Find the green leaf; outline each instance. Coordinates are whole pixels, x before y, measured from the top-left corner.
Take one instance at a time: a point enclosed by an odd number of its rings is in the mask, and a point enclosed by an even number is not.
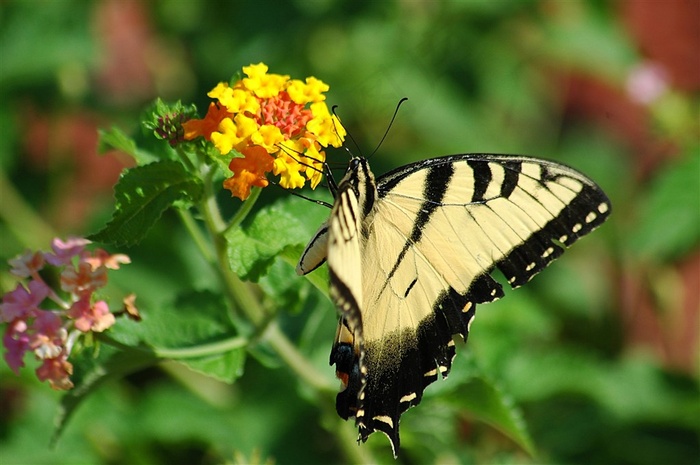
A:
[[[459,360],[459,364],[453,365],[452,373],[445,383],[437,383],[440,388],[431,392],[429,396],[435,395],[439,392],[450,390],[448,394],[440,394],[440,402],[444,401],[451,405],[453,411],[462,412],[468,412],[469,416],[492,426],[511,439],[530,455],[535,456],[535,447],[528,431],[521,412],[510,395],[480,368],[476,364],[472,356],[465,355],[466,360]]]
[[[520,410],[515,404],[512,397],[508,395],[493,381],[486,378],[476,377],[462,387],[469,395],[458,398],[455,394],[452,398],[456,400],[459,405],[464,405],[469,412],[469,415],[494,427],[513,440],[530,455],[535,456],[535,449]]]
[[[657,177],[651,187],[646,200],[640,203],[642,207],[641,217],[630,237],[630,244],[635,255],[651,258],[659,261],[676,259],[700,243],[700,146],[693,146],[685,157],[669,167]]]
[[[125,153],[131,156],[136,161],[138,165],[145,165],[156,161],[160,158],[148,151],[139,148],[133,139],[128,136],[120,129],[115,126],[108,130],[99,130],[99,134],[98,153],[103,154],[111,150],[117,150]]]
[[[310,284],[305,280],[296,275],[293,268],[280,260],[275,260],[271,266],[267,274],[260,279],[259,283],[265,294],[269,299],[273,301],[276,308],[283,309],[291,313],[298,313],[304,308],[309,295]]]
[[[270,206],[260,210],[249,226],[236,228],[227,233],[226,237],[228,244],[228,256],[233,271],[238,274],[241,278],[257,282],[261,276],[265,275],[277,256],[281,254],[292,254],[298,258],[304,246],[323,221],[327,218],[328,210],[304,200],[297,198],[286,198]]]
[[[202,185],[200,180],[188,173],[180,163],[169,161],[161,161],[147,165],[125,170],[115,188],[116,207],[111,220],[102,230],[89,238],[93,240],[119,245],[133,245],[140,242],[166,209],[178,201],[195,202],[202,196]]]
[[[189,358],[183,358],[178,361],[194,371],[201,373],[226,383],[232,383],[243,374],[246,353],[244,349],[237,349],[214,355]]]
[[[143,320],[139,323],[123,322],[113,328],[110,336],[121,344],[130,345],[145,345],[161,358],[176,360],[199,372],[223,381],[231,383],[242,375],[247,341],[237,335],[236,329],[229,318],[226,305],[222,297],[209,291],[190,291],[179,296],[173,304],[164,308],[145,309],[142,313]]]

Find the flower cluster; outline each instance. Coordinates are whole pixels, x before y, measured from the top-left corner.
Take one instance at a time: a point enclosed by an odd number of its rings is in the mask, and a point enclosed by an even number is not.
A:
[[[8,323],[3,339],[6,362],[16,374],[23,365],[25,353],[31,350],[42,363],[35,372],[41,381],[48,381],[54,389],[66,390],[73,387],[70,377],[73,366],[67,359],[76,341],[81,334],[92,332],[102,332],[114,324],[115,317],[104,300],[95,300],[95,291],[107,284],[107,269],[118,269],[119,265],[131,262],[126,255],[111,255],[99,248],[92,253],[84,248],[90,241],[80,238],[70,238],[65,242],[55,238],[52,243],[52,252],[36,252],[28,250],[21,255],[9,261],[11,273],[27,282],[18,284],[14,290],[3,295],[0,307],[0,322]],[[60,292],[54,289],[41,277],[54,266],[60,273]],[[123,303],[130,313],[134,313],[133,296],[128,296]]]
[[[233,195],[243,200],[248,197],[252,186],[264,187],[268,185],[266,174],[270,172],[281,177],[279,183],[284,188],[301,188],[308,179],[312,188],[316,187],[322,178],[325,159],[324,147],[341,147],[345,136],[345,131],[336,116],[330,113],[326,104],[324,92],[329,91],[329,86],[314,77],[309,77],[304,81],[291,79],[287,75],[267,74],[268,66],[260,63],[242,68],[247,78],[241,79],[232,84],[220,83],[207,95],[218,101],[210,104],[207,114],[203,119],[194,119],[183,123],[185,140],[192,140],[200,136],[213,143],[222,155],[227,155],[233,150],[243,155],[232,159],[229,166],[234,175],[224,182],[224,187],[230,190]]]

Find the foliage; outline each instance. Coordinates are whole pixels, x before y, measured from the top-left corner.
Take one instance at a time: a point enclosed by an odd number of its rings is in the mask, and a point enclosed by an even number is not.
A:
[[[130,256],[133,263],[109,279],[114,292],[136,292],[143,322],[121,321],[74,358],[76,389],[61,396],[27,374],[17,377],[3,364],[0,454],[3,463],[395,463],[385,438],[376,434],[358,448],[353,425],[338,419],[333,406],[337,385],[327,359],[338,316],[326,297],[324,269],[300,279],[293,270],[300,251],[329,211],[271,186],[243,203],[220,192],[228,165],[197,142],[173,147],[156,132],[157,117],[170,111],[192,114],[193,107],[167,101],[195,101],[202,115],[206,110],[205,93],[245,65],[262,61],[286,75],[316,75],[332,86],[326,101],[336,109],[359,151],[368,153],[385,132],[391,111],[402,97],[408,97],[372,162],[376,173],[418,159],[458,152],[530,153],[568,163],[596,179],[612,199],[614,212],[609,223],[574,248],[529,285],[479,309],[468,344],[460,346],[449,379],[430,385],[420,406],[403,415],[400,463],[697,463],[700,451],[696,328],[676,327],[693,297],[686,287],[698,262],[700,195],[697,97],[674,87],[643,109],[650,138],[672,147],[672,155],[645,162],[619,127],[605,127],[591,114],[568,112],[560,90],[567,75],[582,74],[619,90],[643,59],[613,2],[273,2],[80,2],[7,2],[0,14],[0,80],[2,139],[0,143],[0,257],[4,261],[27,248],[45,248],[52,236],[82,233]],[[151,73],[144,84],[137,69],[103,64],[103,55],[118,60],[120,48]],[[685,341],[675,365],[655,349],[673,338]],[[121,28],[139,40],[138,47],[116,39]],[[0,277],[3,293],[16,285],[4,268]],[[328,152],[329,162],[343,167],[344,152]],[[81,145],[77,134],[98,134],[98,127],[110,127]],[[657,310],[650,315],[628,311],[638,306]],[[329,201],[322,192],[303,191],[307,196]],[[91,203],[77,220],[79,201]],[[153,30],[130,23],[136,16]],[[107,164],[122,159],[116,171]]]

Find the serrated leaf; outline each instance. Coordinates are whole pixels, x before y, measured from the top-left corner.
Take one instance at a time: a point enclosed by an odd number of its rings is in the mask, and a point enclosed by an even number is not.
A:
[[[153,162],[159,159],[156,155],[148,151],[139,148],[133,139],[128,136],[120,129],[115,126],[108,130],[99,130],[99,134],[98,153],[102,154],[112,149],[121,151],[131,156],[136,161],[138,165],[145,165]]]
[[[641,218],[631,235],[630,242],[635,254],[661,260],[675,259],[700,243],[700,146],[689,148],[687,156],[668,168],[658,176],[652,185],[646,201],[641,203],[642,207]]]
[[[142,240],[164,211],[178,201],[195,202],[201,197],[202,191],[201,181],[187,172],[181,164],[173,161],[160,161],[147,165],[133,168],[124,171],[115,189],[116,206],[111,221],[100,231],[89,238],[93,240],[118,245],[133,245]]]
[[[226,236],[228,244],[228,256],[233,271],[243,279],[257,281],[265,274],[277,256],[290,249],[296,247],[300,250],[308,241],[318,226],[324,221],[328,214],[328,210],[297,198],[287,198],[259,211],[249,226],[244,228],[240,227],[232,230]]]

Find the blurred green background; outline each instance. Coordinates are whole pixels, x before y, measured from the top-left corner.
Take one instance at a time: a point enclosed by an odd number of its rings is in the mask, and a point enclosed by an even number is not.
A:
[[[118,153],[97,155],[98,129],[115,125],[137,135],[141,110],[155,98],[197,103],[202,114],[208,103],[206,92],[250,63],[266,62],[273,73],[318,77],[332,86],[328,98],[355,141],[347,144],[352,153],[372,154],[400,98],[408,97],[383,144],[371,159],[376,174],[408,162],[445,154],[473,152],[528,154],[565,162],[594,178],[613,200],[612,218],[526,287],[480,309],[468,345],[460,350],[451,379],[430,386],[421,405],[403,416],[401,463],[440,463],[699,464],[698,332],[700,307],[700,134],[698,109],[700,82],[700,3],[695,0],[640,1],[342,1],[49,0],[0,2],[0,257],[3,262],[28,248],[47,248],[51,237],[94,233],[110,216],[113,185],[129,159]],[[168,363],[104,386],[81,407],[54,449],[48,446],[60,394],[37,382],[30,366],[17,378],[4,364],[0,370],[0,461],[4,464],[235,463],[347,463],[312,397],[285,366],[263,352],[247,360],[244,376],[231,386]],[[123,251],[133,258],[117,285],[138,293],[141,310],[173,297],[182,286],[207,289],[207,281],[175,214],[167,214],[142,245]],[[459,408],[470,390],[460,390],[460,368],[474,364],[486,371],[521,411],[538,453],[535,458],[466,410],[455,419],[445,413]],[[279,316],[283,328],[320,371],[334,375],[326,363],[337,319],[330,304],[315,294]],[[381,462],[393,463],[386,439],[376,434],[366,444]],[[4,266],[0,278],[3,294],[15,286]],[[289,194],[267,188],[263,204]],[[341,166],[348,154],[340,149],[328,155]]]

